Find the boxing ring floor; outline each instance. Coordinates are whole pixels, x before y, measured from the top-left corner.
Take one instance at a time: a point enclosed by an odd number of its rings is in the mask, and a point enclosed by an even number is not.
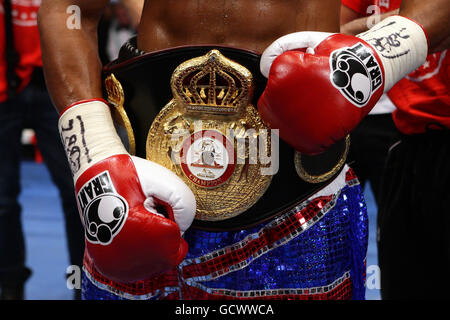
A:
[[[66,270],[69,265],[62,210],[58,192],[51,180],[47,169],[44,164],[24,160],[21,165],[21,180],[22,192],[19,199],[22,206],[22,218],[27,250],[27,265],[34,271],[26,286],[25,296],[27,300],[71,300],[74,292],[66,287]],[[366,300],[380,300],[380,294],[376,280],[377,270],[376,231],[376,206],[369,184],[365,190],[369,216],[369,245],[367,257],[368,277],[370,283],[366,288]]]

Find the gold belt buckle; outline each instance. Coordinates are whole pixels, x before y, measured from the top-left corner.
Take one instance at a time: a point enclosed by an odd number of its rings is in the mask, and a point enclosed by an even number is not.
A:
[[[146,158],[162,165],[178,175],[191,189],[196,196],[197,206],[196,219],[207,221],[217,221],[234,217],[245,211],[258,201],[270,185],[272,175],[263,174],[261,169],[267,165],[251,158],[250,141],[265,139],[264,144],[259,143],[259,148],[265,148],[270,154],[270,130],[262,121],[255,107],[250,104],[253,90],[253,77],[250,71],[241,65],[225,57],[217,50],[212,50],[205,55],[189,60],[179,65],[172,74],[171,87],[173,98],[160,112],[151,124],[146,143]]]

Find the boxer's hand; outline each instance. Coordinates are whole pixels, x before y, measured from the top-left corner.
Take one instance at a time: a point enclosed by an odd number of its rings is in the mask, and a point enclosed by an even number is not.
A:
[[[279,129],[281,137],[298,151],[309,154],[316,154],[324,151],[330,146],[343,138],[356,127],[363,117],[369,113],[384,92],[388,91],[395,83],[422,64],[427,57],[427,39],[424,31],[418,24],[404,17],[392,16],[382,21],[367,32],[356,37],[346,35],[315,32],[298,32],[280,38],[267,48],[261,58],[261,71],[268,79],[267,86],[258,103],[258,108],[262,117],[275,129]]]
[[[86,248],[97,269],[109,279],[121,282],[131,282],[145,279],[171,269],[183,260],[187,252],[187,244],[181,236],[184,231],[188,229],[193,220],[196,208],[194,195],[186,185],[171,171],[157,164],[128,154],[124,148],[114,128],[108,105],[103,100],[90,100],[80,102],[67,108],[62,114],[59,121],[59,129],[74,175],[76,195],[81,217],[85,228]]]

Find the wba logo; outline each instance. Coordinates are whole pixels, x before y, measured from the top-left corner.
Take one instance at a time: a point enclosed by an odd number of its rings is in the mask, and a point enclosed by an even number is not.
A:
[[[128,213],[128,204],[124,198],[117,193],[112,183],[109,173],[105,171],[96,176],[87,182],[80,190],[77,195],[77,201],[82,213],[82,217],[85,227],[85,236],[89,242],[104,245],[110,244],[115,236],[120,232],[126,220]]]
[[[363,43],[358,43],[352,47],[337,50],[332,53],[330,58],[331,74],[331,83],[352,103],[358,107],[364,107],[368,102],[375,91],[382,86],[383,82],[381,67],[373,54]]]

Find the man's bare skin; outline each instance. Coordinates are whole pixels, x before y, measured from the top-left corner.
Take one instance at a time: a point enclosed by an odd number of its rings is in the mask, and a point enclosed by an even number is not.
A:
[[[273,41],[284,34],[298,31],[307,30],[339,32],[339,18],[340,0],[230,0],[223,1],[209,0],[146,0],[144,6],[138,31],[138,48],[145,51],[152,51],[176,46],[198,44],[223,44],[261,52]],[[96,26],[103,10],[108,4],[110,0],[43,0],[40,12],[40,22],[43,59],[47,76],[47,83],[56,107],[60,112],[68,105],[81,99],[101,96],[101,66],[98,60],[96,42]],[[68,30],[65,25],[68,14],[66,13],[67,7],[74,4],[81,8],[82,15],[81,20],[82,30]]]
[[[277,38],[286,34],[298,31],[310,30],[334,32],[339,32],[339,2],[334,0],[239,0],[219,1],[209,0],[197,1],[154,0],[146,1],[138,33],[138,46],[140,50],[151,51],[171,47],[194,44],[223,44],[251,50],[261,52]]]
[[[260,52],[280,36],[293,32],[310,30],[332,32],[339,32],[340,0],[160,0],[146,0],[144,7],[140,25],[138,29],[138,46],[140,50],[149,51],[182,45],[203,44],[218,44],[234,46]],[[60,113],[66,106],[83,99],[97,98],[102,96],[101,65],[98,55],[97,38],[97,25],[105,7],[109,4],[109,0],[43,0],[39,13],[39,23],[46,81],[55,106]],[[450,15],[446,0],[423,1],[419,0],[404,0],[399,13],[423,24],[428,33],[431,46],[447,37],[448,29],[442,30]],[[69,29],[66,24],[68,17],[67,8],[74,5],[81,9],[81,29]]]
[[[371,17],[372,16],[368,16],[368,17],[354,11],[346,6],[342,5],[341,8],[341,27],[340,32],[345,34],[356,35],[360,33],[364,32],[368,30],[370,24],[373,24],[373,21],[370,21]],[[379,15],[378,22],[392,15],[397,15],[401,9],[397,9]]]

